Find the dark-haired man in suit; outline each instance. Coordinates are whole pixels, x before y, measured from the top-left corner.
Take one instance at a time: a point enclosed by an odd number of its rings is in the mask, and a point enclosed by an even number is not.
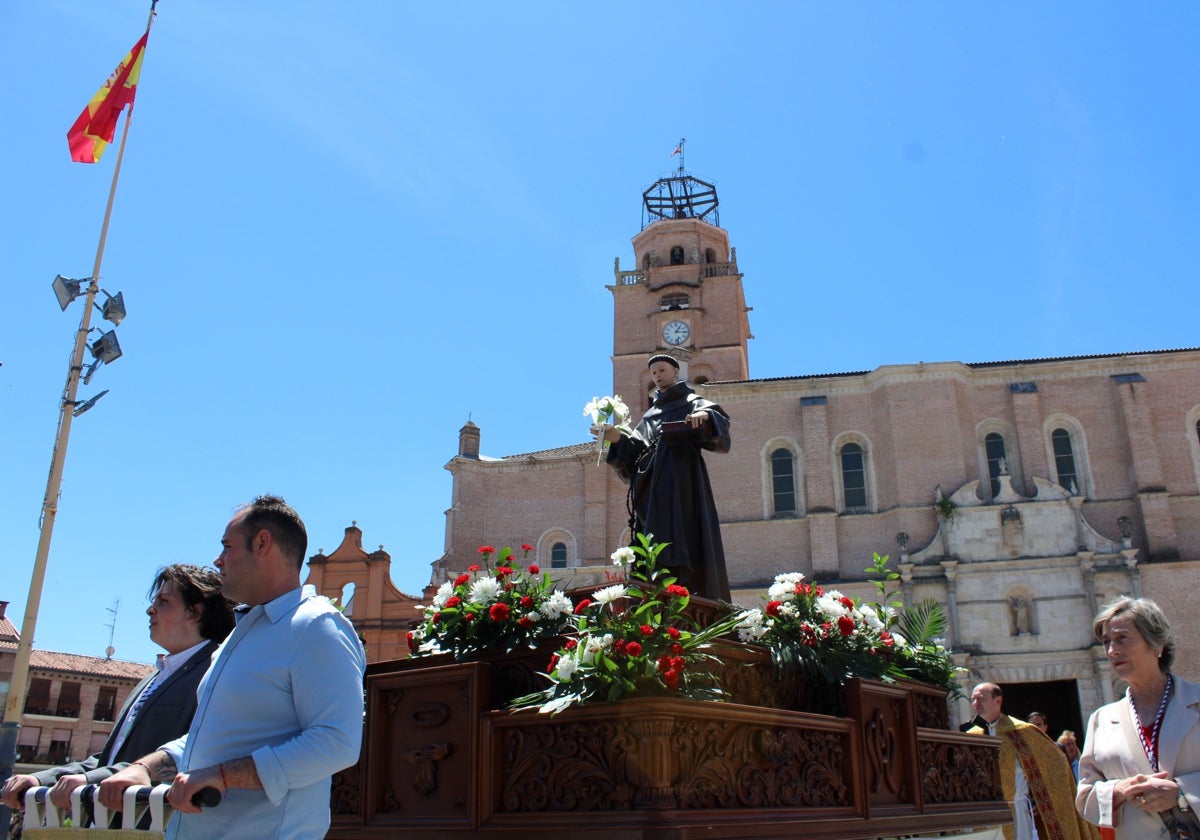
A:
[[[186,732],[196,709],[196,689],[219,643],[228,635],[234,624],[231,602],[222,594],[220,578],[215,571],[191,565],[176,564],[159,569],[150,591],[147,611],[151,639],[167,652],[159,655],[156,670],[140,682],[127,698],[101,751],[86,759],[33,774],[13,775],[0,790],[2,802],[12,808],[23,807],[24,792],[34,786],[51,786],[50,801],[61,808],[70,808],[70,794],[76,787],[104,780],[159,745]]]

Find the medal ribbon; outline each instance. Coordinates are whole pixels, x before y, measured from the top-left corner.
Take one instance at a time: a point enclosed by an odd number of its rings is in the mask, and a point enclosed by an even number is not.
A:
[[[1169,700],[1173,683],[1173,677],[1168,673],[1165,689],[1151,730],[1151,739],[1147,741],[1144,729],[1140,721],[1136,707],[1133,701],[1131,689],[1127,689],[1127,697],[1138,735],[1146,755],[1155,773],[1159,771],[1157,750],[1161,727]]]

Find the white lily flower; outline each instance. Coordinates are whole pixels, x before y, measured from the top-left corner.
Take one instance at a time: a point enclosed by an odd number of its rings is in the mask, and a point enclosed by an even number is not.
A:
[[[561,590],[555,590],[547,599],[543,604],[542,608],[547,618],[553,619],[557,619],[564,615],[569,614],[573,611],[573,605],[569,597],[564,594]]]
[[[768,589],[768,600],[785,601],[791,601],[795,599],[795,584],[789,582],[782,581],[772,584]]]

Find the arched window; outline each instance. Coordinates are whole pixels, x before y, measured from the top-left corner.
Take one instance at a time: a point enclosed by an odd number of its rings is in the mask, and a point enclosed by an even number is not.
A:
[[[795,486],[795,473],[794,460],[791,450],[781,447],[772,451],[771,458],[772,492],[773,500],[773,515],[777,517],[793,516],[797,513]]]
[[[713,248],[707,248],[705,251],[704,262],[710,264],[716,262],[716,254]]]
[[[844,507],[847,511],[854,510],[866,510],[868,506],[866,476],[866,461],[863,448],[860,444],[852,442],[844,444],[839,453],[842,481]]]
[[[551,568],[567,568],[567,547],[565,543],[561,542],[555,542],[551,549]]]
[[[1079,494],[1082,490],[1081,484],[1076,466],[1075,456],[1070,433],[1067,429],[1060,427],[1053,430],[1051,437],[1058,484],[1075,494]]]
[[[986,435],[984,442],[985,446],[985,454],[992,498],[1000,493],[999,475],[1008,471],[1004,438],[1000,434],[993,432]]]
[[[670,265],[680,265],[684,264],[684,250],[682,246],[676,245],[671,248],[670,255]]]
[[[354,597],[356,586],[354,582],[348,582],[342,589],[339,605],[344,616],[349,617],[353,615],[354,605]]]

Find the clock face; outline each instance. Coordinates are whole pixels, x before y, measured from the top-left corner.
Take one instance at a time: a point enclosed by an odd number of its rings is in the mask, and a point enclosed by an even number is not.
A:
[[[690,336],[690,326],[684,321],[675,320],[668,323],[663,327],[662,333],[664,341],[669,345],[676,346],[684,344]]]

